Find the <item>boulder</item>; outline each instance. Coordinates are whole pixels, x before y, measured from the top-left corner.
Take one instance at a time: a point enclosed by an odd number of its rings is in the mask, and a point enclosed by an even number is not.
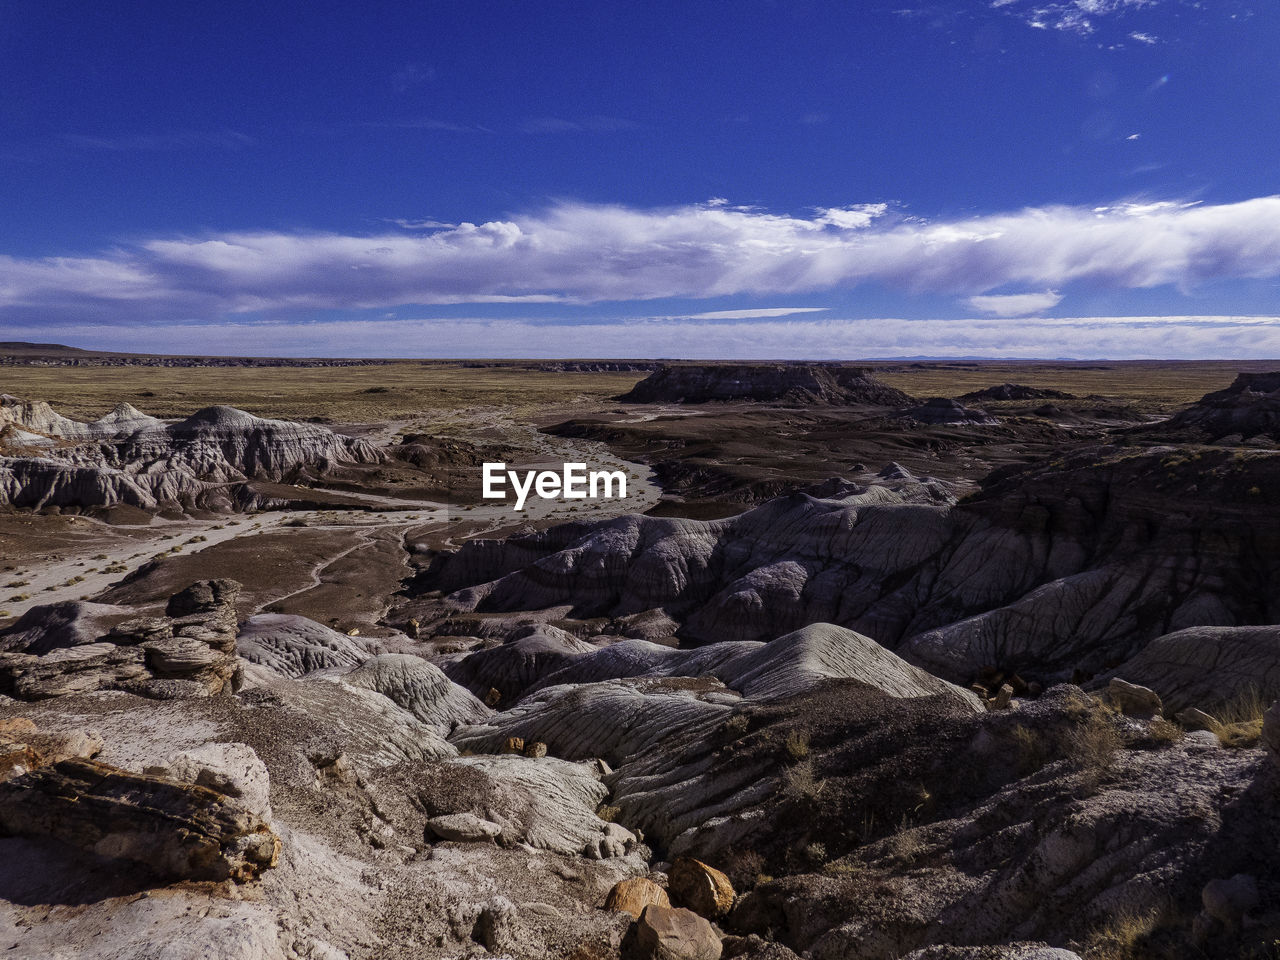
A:
[[[666,891],[656,883],[646,877],[637,877],[620,881],[610,890],[604,903],[603,909],[612,911],[629,913],[633,918],[639,919],[645,908],[650,905],[670,907],[670,901]]]
[[[714,929],[706,919],[687,909],[667,907],[652,904],[645,907],[640,917],[629,930],[622,947],[622,960],[719,960],[723,952],[721,942]]]
[[[435,817],[427,820],[426,827],[428,834],[445,841],[462,842],[484,842],[498,839],[502,832],[502,826],[470,813],[466,812]]]
[[[679,857],[669,872],[668,886],[672,900],[678,905],[686,907],[703,916],[712,919],[723,917],[732,909],[736,895],[733,886],[725,874],[701,861],[690,857]]]
[[[1159,715],[1162,711],[1161,699],[1155,692],[1146,687],[1130,683],[1114,676],[1110,681],[1106,691],[1112,703],[1126,715],[1146,718]]]
[[[212,789],[158,777],[136,774],[92,760],[71,759],[30,772],[0,785],[0,831],[11,835],[51,838],[98,855],[137,862],[158,877],[181,880],[249,881],[276,864],[281,841],[260,818]]]
[[[267,768],[252,748],[243,743],[212,743],[173,754],[163,764],[145,768],[144,773],[168,778],[210,789],[236,800],[249,811],[267,820],[271,818],[270,795],[270,780]]]
[[[1203,888],[1201,899],[1205,913],[1222,924],[1227,930],[1236,930],[1240,928],[1249,912],[1259,906],[1260,898],[1256,879],[1250,874],[1236,874],[1229,878],[1212,880]]]
[[[1220,723],[1211,715],[1197,708],[1189,707],[1175,714],[1175,718],[1188,732],[1201,731],[1213,731]]]

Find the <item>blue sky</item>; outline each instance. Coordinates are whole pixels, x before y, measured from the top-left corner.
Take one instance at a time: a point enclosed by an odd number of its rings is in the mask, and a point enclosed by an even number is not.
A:
[[[9,0],[0,33],[0,339],[54,340],[86,346],[157,351],[418,356],[566,355],[832,357],[915,355],[1280,357],[1280,10],[1256,0],[980,0],[968,2],[493,2],[97,5]]]

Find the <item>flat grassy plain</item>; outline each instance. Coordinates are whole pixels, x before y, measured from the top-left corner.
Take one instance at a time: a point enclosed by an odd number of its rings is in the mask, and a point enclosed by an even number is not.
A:
[[[504,407],[518,414],[584,399],[603,402],[630,389],[643,373],[569,373],[538,370],[525,363],[499,367],[467,367],[460,363],[406,361],[374,366],[276,367],[7,366],[0,369],[0,391],[26,399],[48,401],[62,414],[82,419],[99,417],[124,400],[146,413],[160,418],[181,417],[208,405],[230,404],[260,416],[302,419],[315,418],[337,423],[391,421],[411,417],[427,409],[448,411],[477,407]]]
[[[452,411],[498,406],[518,415],[535,415],[541,409],[586,401],[606,404],[645,377],[645,372],[569,372],[538,369],[538,362],[516,361],[478,368],[459,361],[397,361],[380,366],[278,367],[0,366],[0,390],[23,398],[49,400],[64,415],[83,418],[102,416],[123,399],[156,417],[181,417],[210,404],[232,404],[260,416],[321,419],[338,424],[400,420],[428,410]],[[1280,369],[1279,361],[1133,361],[1082,363],[969,362],[867,363],[879,378],[918,397],[955,396],[1007,381],[1083,395],[1095,394],[1150,403],[1160,408],[1188,403],[1207,392],[1227,387],[1238,372]]]

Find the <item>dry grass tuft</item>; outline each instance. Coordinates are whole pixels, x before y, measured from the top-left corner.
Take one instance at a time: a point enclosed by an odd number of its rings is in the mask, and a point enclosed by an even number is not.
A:
[[[1270,704],[1263,697],[1258,688],[1250,686],[1222,705],[1213,713],[1219,722],[1211,729],[1225,748],[1246,749],[1255,747],[1260,742],[1264,715]]]
[[[793,730],[788,733],[784,746],[789,757],[793,760],[800,761],[806,759],[810,752],[810,743],[808,734],[803,731]]]
[[[1151,941],[1158,928],[1169,926],[1171,919],[1171,907],[1165,906],[1141,912],[1133,911],[1124,911],[1111,918],[1105,925],[1093,931],[1085,941],[1083,952],[1084,960],[1145,960],[1152,956]]]

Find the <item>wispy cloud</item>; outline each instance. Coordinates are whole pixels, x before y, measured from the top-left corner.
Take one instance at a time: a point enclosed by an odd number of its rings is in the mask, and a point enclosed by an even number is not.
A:
[[[457,224],[428,219],[388,218],[381,218],[382,222],[394,224],[402,229],[410,230],[457,229]]]
[[[105,319],[137,312],[208,319],[235,313],[297,309],[346,309],[477,302],[598,302],[755,295],[771,296],[851,289],[868,282],[909,291],[960,297],[998,296],[1009,290],[1058,291],[1077,283],[1113,290],[1173,285],[1184,290],[1215,280],[1280,277],[1280,196],[1220,205],[1193,205],[1177,202],[1121,203],[1090,208],[1053,206],[964,219],[929,222],[898,216],[878,205],[822,208],[808,216],[776,214],[750,208],[704,205],[654,209],[566,203],[503,220],[367,236],[266,232],[159,238],[90,256],[39,259],[0,257],[0,309],[44,311],[53,319],[93,307]]]
[[[492,319],[330,321],[191,324],[129,322],[111,329],[82,323],[59,328],[57,336],[78,346],[127,351],[188,353],[211,352],[265,356],[471,357],[582,357],[726,359],[853,359],[912,356],[1031,357],[1093,359],[1216,359],[1269,358],[1280,356],[1280,317],[1177,316],[1065,318],[1015,324],[992,318],[950,320],[856,319],[810,319],[735,321],[711,324],[689,318],[638,322],[616,320],[574,324]],[[0,324],[0,340],[49,340],[47,326]]]
[[[75,134],[65,134],[60,138],[65,144],[85,149],[118,152],[172,151],[210,148],[237,149],[252,145],[255,141],[249,135],[233,130],[207,131],[188,130],[154,133],[140,133],[103,136]]]
[[[1001,317],[1023,317],[1053,308],[1062,301],[1063,297],[1052,290],[1040,293],[1029,293],[1006,295],[981,295],[969,297],[966,301],[970,307],[983,313]]]
[[[681,319],[717,321],[721,320],[738,320],[776,318],[794,315],[823,312],[827,312],[830,308],[822,307],[779,307],[775,308],[764,308],[712,311],[689,315]]]
[[[641,125],[628,119],[605,116],[592,116],[584,118],[568,119],[558,117],[540,117],[530,118],[521,125],[522,132],[533,134],[552,134],[581,132],[604,133],[638,129]]]

